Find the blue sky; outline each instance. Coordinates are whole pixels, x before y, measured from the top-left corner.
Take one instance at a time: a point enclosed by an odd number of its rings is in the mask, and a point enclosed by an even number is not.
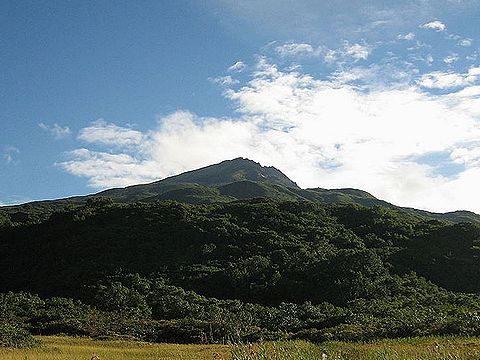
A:
[[[480,212],[480,128],[480,0],[352,1],[236,1],[208,0],[204,1],[69,1],[3,1],[0,5],[0,204],[6,204],[95,192],[105,188],[147,182],[240,155],[279,168],[303,187],[357,187],[396,204],[440,211],[467,209]]]

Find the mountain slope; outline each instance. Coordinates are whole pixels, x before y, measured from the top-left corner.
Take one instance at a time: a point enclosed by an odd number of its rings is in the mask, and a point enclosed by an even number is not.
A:
[[[119,201],[129,202],[143,200],[150,198],[155,200],[160,195],[164,194],[173,190],[178,190],[186,188],[185,184],[194,184],[206,187],[215,187],[229,184],[237,182],[248,181],[258,183],[267,183],[271,185],[278,185],[286,187],[299,189],[298,185],[277,169],[273,167],[265,167],[251,160],[240,158],[231,160],[227,160],[220,163],[187,172],[158,181],[152,183],[132,186],[121,189],[112,189],[101,192],[98,195],[109,197]],[[219,196],[217,199],[213,198],[213,200],[220,201],[227,201],[233,199]],[[200,187],[196,186],[196,190],[203,191]],[[179,191],[180,197],[184,196],[181,190]],[[210,197],[206,202],[212,202]],[[188,191],[192,191],[191,187]]]

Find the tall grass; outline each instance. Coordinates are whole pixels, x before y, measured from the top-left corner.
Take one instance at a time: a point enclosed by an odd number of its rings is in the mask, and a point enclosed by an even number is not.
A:
[[[168,360],[172,359],[187,360],[213,360],[213,353],[219,353],[222,358],[228,359],[229,350],[227,346],[219,345],[189,345],[167,344],[153,344],[131,341],[100,341],[84,338],[58,337],[38,337],[42,344],[38,347],[29,349],[4,349],[0,348],[0,360],[90,360],[93,354],[97,355],[103,360]]]
[[[431,360],[449,360],[457,359],[480,360],[480,339],[476,338],[414,338],[410,339],[387,340],[365,343],[352,343],[332,342],[319,345],[298,341],[282,342],[235,346],[231,350],[231,360],[341,360],[345,359],[372,360],[416,360],[420,359]]]
[[[300,341],[272,342],[247,345],[189,345],[167,344],[153,344],[129,341],[99,341],[83,338],[55,337],[40,337],[41,346],[29,349],[14,349],[0,348],[0,360],[89,360],[93,354],[100,356],[102,360],[278,360],[341,360],[345,359],[366,360],[456,360],[480,360],[480,338],[464,338],[456,337],[434,338],[421,338],[386,340],[364,343],[351,343],[333,342],[317,345],[311,343]]]

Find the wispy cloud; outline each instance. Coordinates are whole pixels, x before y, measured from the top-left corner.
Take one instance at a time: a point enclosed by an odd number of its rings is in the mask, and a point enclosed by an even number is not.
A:
[[[314,49],[311,44],[303,43],[287,43],[282,45],[275,48],[275,50],[280,56],[285,57],[307,56],[318,55],[321,53],[321,49]]]
[[[239,82],[239,81],[235,79],[228,75],[227,76],[223,76],[214,78],[210,78],[210,81],[223,86],[229,86],[240,83]]]
[[[356,62],[360,60],[366,60],[369,56],[371,52],[371,47],[366,44],[354,43],[352,44],[347,41],[344,41],[342,46],[330,49],[322,45],[315,46],[308,43],[298,43],[290,42],[275,47],[276,54],[283,58],[293,58],[297,59],[305,57],[317,57],[322,58],[327,63],[343,63],[351,61]]]
[[[10,164],[15,162],[15,155],[19,153],[20,153],[20,151],[17,147],[13,146],[4,146],[2,150],[2,157],[4,161],[6,164]]]
[[[458,61],[459,59],[459,55],[454,53],[455,54],[451,54],[445,57],[443,60],[446,64],[452,64]]]
[[[406,40],[410,41],[414,39],[415,38],[415,34],[412,32],[410,32],[406,34],[400,34],[396,37],[400,40]]]
[[[473,41],[473,39],[465,38],[460,40],[459,40],[458,44],[461,46],[468,47],[472,45]]]
[[[141,144],[143,136],[141,132],[128,128],[118,126],[112,123],[108,123],[102,118],[91,123],[91,125],[80,130],[78,137],[78,139],[89,143],[95,143],[113,146],[123,147],[128,146],[133,146]]]
[[[242,61],[238,61],[227,69],[229,70],[227,71],[234,72],[241,72],[246,69],[246,64]]]
[[[67,126],[63,127],[55,123],[52,125],[48,125],[42,122],[41,121],[38,125],[40,128],[49,133],[56,139],[63,139],[68,137],[71,135],[71,131],[69,127]]]
[[[434,23],[444,24],[438,20],[454,13],[462,15],[467,15],[478,9],[478,0],[457,1],[445,0],[419,0],[387,2],[383,1],[340,1],[281,0],[245,1],[222,0],[213,2],[216,9],[215,14],[222,17],[222,24],[227,27],[232,23],[242,24],[247,30],[252,28],[256,35],[268,39],[302,39],[302,41],[323,42],[328,47],[335,47],[345,39],[355,42],[365,40],[371,43],[383,39],[387,36],[395,36],[409,28],[418,27],[419,24]]]

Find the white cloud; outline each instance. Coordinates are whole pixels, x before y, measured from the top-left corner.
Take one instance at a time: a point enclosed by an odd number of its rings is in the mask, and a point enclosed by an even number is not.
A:
[[[476,61],[478,57],[478,51],[477,53],[476,51],[471,54],[466,56],[466,60],[471,61]]]
[[[432,21],[424,24],[420,26],[421,28],[434,30],[440,32],[441,32],[446,30],[446,25],[440,21],[436,20],[437,21]]]
[[[447,56],[442,60],[447,64],[452,64],[458,61],[459,59],[459,58],[458,54],[451,54]]]
[[[158,127],[144,134],[144,142],[133,148],[128,148],[116,153],[98,152],[83,148],[69,152],[67,161],[57,163],[58,166],[75,175],[89,178],[89,185],[95,188],[104,188],[122,186],[151,181],[188,170],[245,154],[253,155],[249,150],[255,142],[251,138],[258,130],[255,124],[245,121],[237,121],[222,119],[199,118],[190,112],[179,111],[158,120]]]
[[[275,47],[275,53],[283,58],[315,57],[321,57],[327,63],[338,63],[337,66],[352,61],[356,62],[360,60],[366,60],[370,54],[371,50],[371,47],[365,44],[361,44],[357,43],[351,44],[347,41],[343,41],[343,46],[337,48],[331,49],[321,45],[316,47],[306,43],[287,43]]]
[[[415,34],[412,32],[410,32],[406,34],[400,34],[396,37],[400,40],[405,40],[410,41],[414,39],[415,38]]]
[[[89,185],[96,188],[102,188],[124,186],[154,180],[155,177],[149,168],[147,162],[143,162],[130,155],[122,153],[118,154],[113,154],[102,152],[97,152],[82,148],[70,152],[66,155],[71,159],[57,164],[70,173],[75,175],[89,178]]]
[[[464,154],[461,149],[471,149],[471,144],[479,139],[480,89],[471,86],[456,93],[435,96],[423,92],[417,87],[363,89],[334,81],[320,80],[299,72],[285,72],[261,57],[251,80],[238,90],[228,90],[225,96],[236,104],[239,115],[235,119],[213,118],[201,118],[189,112],[180,111],[160,119],[156,127],[138,137],[143,141],[109,152],[95,152],[88,149],[78,149],[70,154],[70,160],[57,164],[71,173],[88,178],[91,186],[101,188],[126,185],[153,180],[237,156],[244,156],[268,165],[276,166],[304,187],[323,187],[327,188],[354,187],[366,190],[381,198],[400,205],[443,211],[465,208],[480,211],[480,192],[474,191],[480,181],[480,171],[473,160],[465,161],[465,170],[450,178],[435,173],[432,165],[418,163],[412,159],[435,152],[445,152],[452,155],[452,162],[476,157],[476,153]],[[465,76],[477,76],[478,68],[472,68]]]
[[[2,157],[5,163],[9,164],[14,163],[16,154],[20,153],[20,151],[17,147],[11,146],[5,146],[2,150]]]
[[[422,87],[433,89],[449,89],[458,87],[462,87],[470,85],[474,83],[480,79],[480,67],[471,67],[466,74],[461,74],[453,72],[443,72],[437,71],[429,73],[423,75],[418,82]]]
[[[319,50],[312,47],[312,45],[305,43],[287,43],[282,45],[275,48],[275,50],[280,56],[284,57],[307,56],[319,54]]]
[[[468,70],[467,75],[467,77],[470,78],[472,78],[472,80],[476,80],[479,76],[480,78],[480,67],[472,67]]]
[[[370,49],[366,46],[358,44],[355,44],[351,45],[347,43],[345,45],[345,49],[346,53],[356,60],[366,60],[368,57],[370,53]]]
[[[214,78],[210,78],[211,81],[217,84],[224,86],[230,86],[239,83],[239,81],[235,79],[228,75],[229,76],[225,76]]]
[[[228,71],[233,72],[241,72],[245,70],[246,69],[246,65],[245,63],[241,61],[237,61],[237,62],[228,68]]]
[[[403,87],[409,84],[416,73],[416,69],[410,69],[405,63],[400,64],[387,63],[383,64],[372,64],[368,66],[355,66],[338,70],[330,76],[331,81],[341,83],[339,84],[352,83],[361,84],[364,89],[369,89],[384,88],[388,84],[389,87],[394,88]]]
[[[462,39],[457,43],[461,46],[468,47],[472,45],[473,41],[474,40],[467,38],[463,38],[465,39]]]
[[[326,50],[324,56],[324,60],[326,63],[330,63],[330,64],[336,61],[337,61],[337,52],[333,50],[329,49],[330,50]]]
[[[129,128],[121,127],[111,123],[107,123],[102,118],[91,123],[88,127],[84,128],[79,132],[78,139],[90,143],[95,143],[107,145],[112,145],[120,147],[125,146],[131,146],[138,145],[142,142],[143,134],[140,132]]]
[[[456,163],[466,165],[470,167],[480,167],[480,142],[475,142],[469,145],[468,143],[465,147],[458,148],[452,151],[451,156],[452,160]]]
[[[40,128],[46,131],[52,135],[55,139],[62,139],[66,138],[71,135],[71,131],[69,127],[67,126],[63,127],[55,123],[51,126],[48,125],[42,122],[41,121],[38,125]]]

